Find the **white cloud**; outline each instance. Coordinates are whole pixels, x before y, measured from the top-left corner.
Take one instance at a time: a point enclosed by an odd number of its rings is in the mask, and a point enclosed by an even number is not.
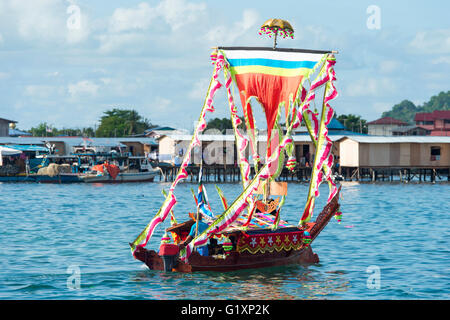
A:
[[[355,81],[348,86],[346,91],[346,95],[353,97],[376,96],[381,95],[385,95],[386,93],[390,93],[395,92],[396,88],[395,80],[394,82],[392,78],[371,78],[367,77],[359,80],[360,81]]]
[[[432,60],[431,63],[434,64],[450,64],[450,56],[442,56]]]
[[[115,75],[112,77],[103,77],[98,80],[102,83],[102,93],[113,99],[124,98],[127,100],[129,99],[130,95],[137,95],[141,96],[143,94],[138,90],[148,90],[147,83],[143,84],[142,79],[136,76],[131,77],[127,77],[122,75]]]
[[[206,5],[203,3],[193,3],[186,0],[163,0],[153,8],[147,3],[143,2],[134,7],[126,8],[116,8],[109,20],[107,31],[103,34],[99,35],[100,45],[99,49],[101,53],[108,53],[120,49],[124,49],[128,52],[137,53],[149,46],[142,45],[151,43],[158,44],[163,36],[165,41],[192,41],[192,39],[182,35],[187,32],[181,28],[188,25],[195,26],[200,23],[203,23],[202,15],[206,13]]]
[[[410,47],[419,53],[432,54],[446,54],[450,53],[450,29],[442,29],[438,30],[428,31],[423,31],[417,32],[416,36],[410,43]]]
[[[97,37],[100,41],[100,45],[99,49],[100,53],[110,53],[116,50],[123,48],[125,52],[137,52],[142,50],[142,46],[138,45],[146,42],[146,36],[142,34],[128,33],[115,33],[111,34],[104,34]]]
[[[43,99],[56,96],[62,94],[62,88],[60,87],[49,85],[29,85],[25,87],[25,92],[23,93],[27,96],[34,98],[38,98]]]
[[[17,0],[7,0],[5,4],[4,18],[10,21],[11,25],[15,27],[17,33],[23,38],[27,40],[35,39],[44,40],[59,40],[63,35],[62,30],[65,23],[65,9],[62,1],[56,0],[36,0],[32,2]]]
[[[56,77],[60,76],[60,72],[56,71],[52,72],[50,72],[46,73],[46,76],[49,77]]]
[[[31,1],[15,0],[3,0],[3,7],[0,11],[0,25],[4,29],[3,33],[8,33],[15,37],[18,36],[26,41],[53,42],[51,41],[59,42],[64,41],[70,44],[77,43],[85,39],[89,33],[89,29],[87,26],[87,17],[81,9],[80,14],[81,23],[79,28],[73,29],[68,29],[68,21],[71,17],[67,9],[71,4],[71,2],[60,0],[35,0]]]
[[[391,73],[396,70],[399,66],[399,62],[398,61],[390,60],[384,60],[379,63],[379,68],[380,72],[385,73]]]
[[[10,74],[5,72],[0,72],[0,80],[2,80],[6,79],[10,77]]]
[[[374,111],[375,111],[380,114],[386,111],[390,110],[395,103],[389,102],[375,102],[374,101],[373,106]]]
[[[70,94],[72,98],[84,95],[96,95],[98,91],[99,87],[100,86],[91,81],[87,80],[83,80],[73,84],[69,84],[68,87],[69,94]]]
[[[158,13],[172,29],[172,30],[176,30],[180,28],[184,25],[189,24],[193,22],[197,22],[200,15],[204,13],[206,9],[206,5],[203,3],[190,3],[185,0],[163,0],[156,8]]]
[[[206,33],[205,37],[207,41],[215,44],[219,43],[228,45],[233,44],[235,40],[241,37],[246,34],[259,23],[261,19],[259,15],[255,10],[251,9],[247,9],[243,11],[242,20],[235,22],[231,27],[223,25],[216,26]]]
[[[110,31],[115,32],[127,31],[136,29],[145,30],[150,26],[154,19],[157,15],[155,9],[150,7],[147,3],[140,3],[137,7],[133,8],[117,8],[110,19],[109,26]]]
[[[189,92],[188,96],[193,99],[195,100],[204,98],[207,92],[208,84],[209,80],[205,78],[204,78],[194,83],[193,89]]]
[[[156,7],[152,7],[147,3],[143,2],[132,8],[117,8],[114,12],[110,20],[109,27],[109,31],[113,32],[117,32],[135,30],[147,30],[155,23],[157,19],[162,19],[165,23],[169,25],[172,30],[176,30],[186,24],[197,22],[198,17],[206,10],[206,5],[203,3],[191,3],[185,0],[162,0]]]
[[[156,110],[167,112],[168,110],[168,108],[171,104],[171,100],[161,97],[157,97],[154,102],[153,105]]]
[[[100,78],[100,81],[105,85],[107,85],[111,83],[112,81],[112,79],[110,78]]]

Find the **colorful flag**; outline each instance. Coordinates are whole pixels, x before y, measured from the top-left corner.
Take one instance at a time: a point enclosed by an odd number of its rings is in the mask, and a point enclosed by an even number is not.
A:
[[[200,183],[198,189],[198,193],[197,198],[198,204],[197,206],[199,211],[203,216],[209,220],[215,218],[208,201],[206,190],[203,185],[204,184]]]
[[[224,210],[227,210],[228,206],[227,200],[226,199],[224,195],[222,190],[216,185],[216,189],[218,193],[222,203]]]

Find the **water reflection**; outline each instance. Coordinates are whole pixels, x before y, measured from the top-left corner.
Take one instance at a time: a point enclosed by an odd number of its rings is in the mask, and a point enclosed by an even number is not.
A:
[[[326,272],[320,269],[320,265],[312,266],[299,266],[278,267],[222,273],[212,272],[199,272],[187,274],[179,273],[168,273],[150,270],[140,271],[132,275],[131,279],[135,284],[140,296],[149,299],[192,299],[196,300],[215,299],[229,299],[244,300],[248,299],[263,300],[279,300],[339,298],[340,293],[346,291],[350,286],[346,272],[338,270]]]

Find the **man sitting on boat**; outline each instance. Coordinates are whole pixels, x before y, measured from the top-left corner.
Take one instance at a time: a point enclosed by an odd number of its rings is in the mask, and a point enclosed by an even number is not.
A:
[[[192,226],[189,234],[184,241],[179,244],[179,246],[180,250],[187,246],[198,234],[200,234],[209,227],[209,225],[202,221],[202,214],[198,214],[197,217],[198,219]],[[198,253],[203,256],[208,256],[208,247],[209,246],[206,245],[202,246],[196,247]],[[197,228],[198,225],[198,230]]]

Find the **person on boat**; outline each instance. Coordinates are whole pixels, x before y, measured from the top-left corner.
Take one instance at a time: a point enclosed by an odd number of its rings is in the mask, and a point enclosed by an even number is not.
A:
[[[184,241],[179,244],[179,246],[180,250],[181,250],[187,246],[195,237],[195,236],[200,234],[209,227],[209,225],[202,221],[202,216],[200,213],[198,216],[198,221],[195,222],[192,226],[190,230],[190,232]],[[200,255],[204,256],[208,256],[208,245],[203,245],[205,246],[201,246],[197,247],[197,251]],[[197,228],[197,224],[198,226],[198,231]]]

